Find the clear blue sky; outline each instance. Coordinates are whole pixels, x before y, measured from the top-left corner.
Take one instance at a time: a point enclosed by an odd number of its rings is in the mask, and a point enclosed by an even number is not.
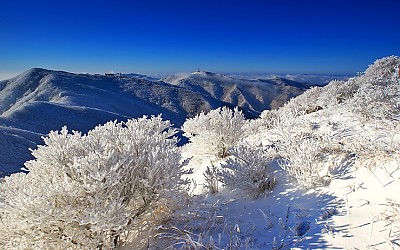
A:
[[[107,71],[152,73],[185,72],[195,71],[199,67],[205,70],[226,73],[242,72],[273,73],[355,73],[363,70],[376,59],[384,56],[400,54],[400,1],[395,0],[363,1],[348,0],[344,1],[260,0],[204,0],[194,1],[190,0],[94,1],[40,1],[0,0],[0,75],[18,73],[33,67],[39,67],[76,72],[103,72]]]

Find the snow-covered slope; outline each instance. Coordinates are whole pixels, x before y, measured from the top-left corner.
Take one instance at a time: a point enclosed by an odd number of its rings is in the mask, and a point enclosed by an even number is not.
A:
[[[375,155],[353,158],[348,161],[328,161],[324,163],[332,167],[332,176],[327,185],[308,189],[303,188],[274,162],[270,166],[270,170],[276,178],[276,187],[268,194],[255,200],[242,195],[238,190],[224,189],[221,184],[219,193],[211,195],[207,194],[204,175],[207,166],[212,164],[209,158],[192,155],[185,147],[185,154],[192,158],[189,166],[195,170],[190,177],[194,180],[194,193],[200,195],[196,196],[191,207],[178,212],[171,223],[189,232],[192,242],[213,246],[217,249],[291,249],[400,249],[400,197],[400,164],[398,152],[393,155],[382,156],[378,151]],[[343,107],[336,110],[321,110],[298,119],[297,124],[304,124],[304,120],[315,125],[315,133],[340,137],[342,142],[353,143],[363,136],[388,140],[392,139],[396,144],[400,143],[400,137],[392,138],[386,127],[378,127],[374,124],[359,120]],[[258,146],[260,137],[265,148],[269,145],[273,130],[264,133],[256,134],[246,142]],[[185,237],[176,234],[177,241],[184,241]],[[159,245],[172,244],[161,241]],[[233,248],[226,247],[233,243]],[[215,158],[213,164],[218,164]],[[356,158],[360,163],[355,164]]]
[[[310,86],[308,85],[282,78],[277,78],[261,80],[254,80],[236,79],[224,75],[201,71],[197,71],[188,76],[172,76],[162,79],[163,81],[195,91],[204,95],[205,96],[211,96],[222,101],[230,103],[237,106],[257,112],[261,112],[266,109],[272,109],[280,107],[291,98],[297,96],[305,91]]]
[[[229,169],[242,180],[235,183],[224,182],[223,172],[230,160],[219,159],[212,155],[203,156],[192,149],[201,145],[184,145],[183,152],[190,160],[188,167],[194,169],[189,178],[193,180],[193,200],[191,205],[177,212],[170,222],[175,228],[161,228],[161,237],[154,242],[155,249],[164,249],[160,246],[175,244],[179,246],[222,249],[400,249],[400,132],[399,128],[400,100],[400,58],[392,56],[378,60],[361,75],[345,81],[332,81],[328,86],[314,88],[295,98],[283,107],[275,111],[264,111],[259,119],[249,122],[249,136],[242,142],[238,142],[238,148],[242,144],[263,151],[270,160],[266,175],[275,177],[274,188],[256,199],[248,195],[246,181],[255,183],[254,175],[248,174],[255,165],[246,165],[254,154],[250,151],[237,157],[238,161]],[[210,177],[216,177],[219,181],[219,192],[210,194]],[[212,165],[216,170],[208,170]]]

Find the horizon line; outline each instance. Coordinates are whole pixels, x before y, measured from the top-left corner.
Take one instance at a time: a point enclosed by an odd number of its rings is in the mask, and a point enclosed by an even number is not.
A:
[[[162,71],[158,72],[154,71],[150,72],[146,72],[132,71],[126,72],[114,70],[92,71],[80,71],[72,70],[52,69],[41,67],[33,67],[22,71],[16,72],[0,72],[0,81],[9,80],[22,74],[30,70],[35,69],[40,69],[52,71],[58,71],[76,74],[87,74],[94,75],[98,74],[103,75],[107,73],[122,74],[136,74],[145,75],[151,77],[164,77],[168,76],[177,75],[189,74],[197,72],[209,72],[219,74],[228,75],[238,75],[249,76],[253,75],[258,76],[271,76],[275,75],[279,76],[286,75],[293,75],[326,76],[356,76],[358,72],[354,73],[347,72],[335,73],[331,72],[323,73],[312,73],[306,72],[302,73],[296,72],[259,72],[233,71],[217,71],[205,70],[198,68],[192,71]]]

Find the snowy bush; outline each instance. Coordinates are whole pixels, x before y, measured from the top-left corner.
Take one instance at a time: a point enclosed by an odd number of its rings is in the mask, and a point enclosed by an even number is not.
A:
[[[300,116],[315,111],[315,107],[327,108],[331,109],[340,105],[344,108],[369,120],[384,120],[388,123],[393,123],[392,119],[400,115],[400,77],[399,73],[400,57],[391,56],[378,60],[365,71],[365,73],[344,82],[340,81],[333,81],[328,85],[322,88],[312,88],[291,101],[278,111],[279,122],[272,131],[276,134],[274,144],[278,146],[278,153],[282,158],[280,165],[284,169],[302,185],[308,187],[322,184],[324,180],[323,176],[326,171],[326,157],[340,157],[347,154],[346,158],[352,154],[357,156],[355,165],[364,165],[375,166],[376,161],[383,159],[391,159],[394,151],[398,150],[398,146],[386,141],[369,138],[359,138],[344,142],[345,147],[337,142],[332,143],[332,138],[326,135],[316,134],[312,127],[306,124],[307,116]],[[337,152],[331,152],[335,147]]]
[[[372,81],[381,81],[385,82],[387,80],[397,80],[399,79],[400,63],[400,57],[396,56],[389,56],[377,60],[373,63],[375,64],[370,65],[363,75],[363,77],[370,79]]]
[[[218,184],[220,172],[218,168],[218,167],[213,164],[212,163],[210,168],[210,166],[208,166],[203,174],[204,178],[204,188],[209,194],[213,194],[218,193]]]
[[[390,119],[395,116],[399,115],[400,109],[400,85],[398,84],[378,85],[369,83],[361,86],[355,95],[351,103],[352,107],[352,111],[361,115],[366,118],[373,119]]]
[[[300,140],[295,144],[289,145],[291,144],[286,143],[285,146],[280,148],[279,151],[283,157],[279,164],[289,175],[296,179],[299,184],[304,187],[308,188],[323,184],[323,179],[321,175],[321,171],[325,168],[322,164],[323,160],[322,150],[321,143],[319,140],[312,138],[299,138]]]
[[[193,151],[202,154],[207,154],[214,155],[220,158],[224,158],[228,156],[228,149],[236,144],[245,136],[244,131],[245,119],[241,111],[236,108],[233,111],[226,107],[213,110],[206,114],[203,112],[192,118],[187,119],[183,125],[182,129],[185,137],[189,138]]]
[[[308,90],[301,95],[292,99],[284,106],[279,111],[293,117],[297,117],[302,115],[320,110],[318,109],[331,108],[343,103],[347,105],[350,111],[359,114],[365,118],[370,119],[390,119],[400,114],[400,58],[396,56],[391,56],[377,60],[362,74],[356,77],[351,78],[346,81],[331,81],[326,87],[314,87]]]
[[[359,84],[359,88],[352,99],[348,103],[350,110],[363,116],[368,119],[390,119],[400,114],[400,78],[399,74],[400,58],[395,56],[391,56],[384,58],[378,60],[366,70],[364,74],[353,79],[355,81]]]
[[[353,79],[355,78],[351,78],[347,81],[341,81],[333,80],[326,86],[321,90],[323,90],[320,95],[316,101],[321,108],[331,108],[344,102],[347,100],[351,99],[359,87],[358,83]]]
[[[312,87],[312,88],[308,90],[301,95],[297,96],[297,97],[292,99],[285,105],[280,109],[280,113],[284,113],[289,116],[296,117],[309,113],[311,113],[317,111],[321,108],[317,102],[317,100],[319,97],[321,93],[322,89],[321,87]]]
[[[379,133],[368,130],[359,132],[357,137],[353,138],[349,140],[344,140],[343,143],[346,150],[354,155],[354,166],[356,169],[363,167],[373,170],[379,167],[383,168],[387,164],[393,161],[399,161],[398,157],[398,153],[400,150],[400,146],[399,141],[394,137],[398,137],[400,132],[400,128],[397,126],[390,128],[386,126],[378,127]]]
[[[292,103],[288,103],[287,105],[279,109],[275,110],[265,110],[261,113],[259,118],[248,121],[245,127],[247,137],[248,136],[269,131],[281,126],[285,126],[289,123],[295,120],[296,117],[300,116],[305,114],[305,110],[301,111],[302,110],[296,108]]]
[[[222,169],[220,174],[221,176],[221,181],[227,186],[233,189],[240,189],[254,198],[256,198],[272,190],[275,184],[275,179],[269,166],[272,159],[273,158],[264,153],[262,149],[245,145],[241,145],[230,150],[231,157],[227,159],[226,163],[221,164]]]
[[[325,141],[328,140],[314,130],[314,125],[309,121],[301,117],[297,118],[288,119],[284,122],[272,132],[275,139],[274,143],[277,149],[277,153],[281,159],[278,162],[281,167],[286,171],[288,175],[295,179],[299,184],[301,186],[308,188],[324,184],[326,181],[326,176],[329,176],[329,170],[325,163],[326,157],[328,154],[330,144]]]
[[[69,133],[65,127],[60,131],[51,132],[44,140],[45,144],[32,152],[35,159],[24,164],[30,172],[26,174],[19,173],[6,178],[0,185],[0,249],[110,249],[121,243],[121,235],[124,231],[137,229],[144,226],[143,221],[139,223],[143,214],[151,211],[164,198],[173,201],[176,194],[181,190],[185,181],[181,181],[182,169],[180,163],[180,153],[176,145],[177,139],[173,136],[176,132],[167,121],[162,121],[161,116],[149,118],[145,117],[124,122],[109,122],[92,130],[86,135],[82,135],[78,132]]]
[[[249,120],[245,128],[246,132],[249,136],[252,135],[264,132],[265,131],[273,128],[277,126],[281,122],[280,120],[281,116],[279,114],[278,110],[264,110],[257,119]]]
[[[302,94],[292,99],[283,107],[281,111],[287,113],[291,113],[295,117],[314,112],[327,108],[331,108],[353,97],[354,93],[358,90],[359,86],[357,81],[351,78],[347,81],[343,81],[333,80],[327,85],[323,87],[313,87]]]

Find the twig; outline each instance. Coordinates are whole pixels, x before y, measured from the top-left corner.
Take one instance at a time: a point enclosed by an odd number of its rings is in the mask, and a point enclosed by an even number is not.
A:
[[[345,194],[345,198],[346,210],[347,218],[349,226],[349,228],[351,228],[350,213],[349,207],[347,194]]]
[[[374,216],[371,215],[370,218],[370,223],[371,225],[369,234],[367,247],[371,246],[370,243],[371,238],[373,230],[374,220]]]

